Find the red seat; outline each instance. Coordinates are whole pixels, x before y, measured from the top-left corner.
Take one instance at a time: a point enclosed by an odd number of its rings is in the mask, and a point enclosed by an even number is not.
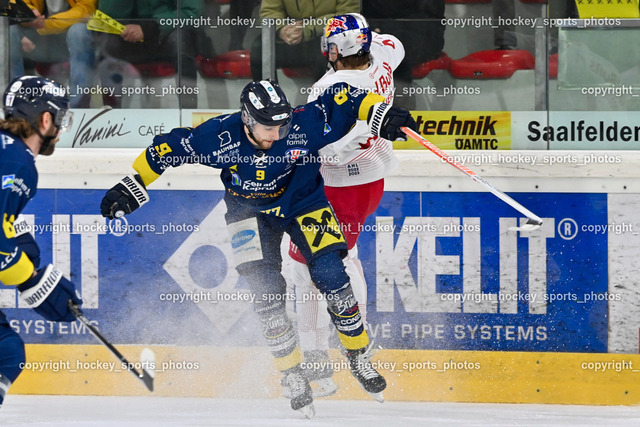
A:
[[[557,79],[558,71],[558,54],[556,53],[552,55],[550,55],[548,65],[549,77],[555,79]]]
[[[175,68],[172,63],[166,62],[152,62],[150,63],[146,63],[132,64],[139,72],[142,77],[168,77],[172,76],[176,73]]]
[[[35,62],[35,68],[36,72],[41,76],[46,77],[50,75],[54,68],[62,69],[64,71],[68,73],[70,69],[70,65],[69,61],[68,61],[58,63],[56,62]]]
[[[451,63],[451,58],[443,51],[440,57],[423,63],[417,64],[412,68],[412,76],[414,79],[418,79],[426,77],[432,70],[449,70]]]
[[[312,71],[311,67],[307,67],[285,68],[286,67],[281,68],[283,73],[286,77],[293,78],[297,78],[312,77]]]
[[[534,69],[535,64],[535,60],[532,54],[525,50],[486,50],[473,53],[465,57],[451,61],[450,71],[453,76],[457,78],[476,79],[501,78],[510,78],[516,70],[530,69]]]
[[[147,63],[133,64],[135,67],[143,77],[167,77],[175,75],[175,68],[172,63],[164,62],[158,62],[156,63]],[[54,68],[60,68],[67,72],[71,69],[68,61],[65,62],[57,63],[46,63],[36,62],[35,67],[36,71],[41,75],[46,77],[52,72]]]
[[[196,59],[198,68],[202,76],[208,78],[251,78],[250,57],[250,51],[246,50],[228,51],[211,59],[206,59],[199,55]]]

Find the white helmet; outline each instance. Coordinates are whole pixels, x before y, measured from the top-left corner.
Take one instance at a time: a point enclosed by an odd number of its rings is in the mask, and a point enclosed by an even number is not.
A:
[[[329,19],[325,28],[325,31],[321,41],[321,49],[323,54],[328,55],[331,44],[336,46],[338,57],[344,57],[353,55],[357,55],[361,56],[370,52],[371,40],[371,32],[367,22],[363,16],[357,13],[350,13],[348,14],[335,16]]]

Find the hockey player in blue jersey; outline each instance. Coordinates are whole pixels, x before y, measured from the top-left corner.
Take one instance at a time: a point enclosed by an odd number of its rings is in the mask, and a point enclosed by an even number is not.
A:
[[[286,314],[286,284],[281,272],[280,244],[284,233],[288,233],[306,259],[314,282],[327,299],[329,313],[350,364],[351,371],[365,391],[381,402],[386,383],[370,362],[369,341],[342,260],[347,248],[344,236],[324,193],[323,182],[319,170],[321,163],[318,152],[323,147],[343,137],[358,120],[367,120],[373,133],[392,140],[401,135],[400,126],[417,127],[408,111],[389,106],[380,95],[365,92],[341,83],[332,86],[314,102],[292,109],[283,92],[275,82],[265,80],[248,84],[241,93],[241,112],[212,118],[196,128],[178,128],[154,138],[153,142],[132,164],[137,174],[127,176],[105,194],[101,207],[102,215],[113,218],[128,214],[149,200],[146,188],[169,167],[187,163],[197,163],[221,169],[221,178],[225,186],[226,220],[237,270],[247,281],[256,297],[254,308],[263,325],[263,332],[276,363],[291,391],[291,407],[310,417],[314,415],[311,388],[300,367],[302,359],[296,332]]]
[[[82,302],[76,294],[74,285],[68,280],[52,264],[39,269],[40,253],[37,244],[24,223],[19,221],[18,217],[25,206],[36,194],[38,176],[34,160],[39,155],[52,155],[60,132],[68,129],[71,124],[71,114],[68,110],[69,98],[64,88],[51,80],[34,76],[23,76],[13,80],[4,93],[3,100],[4,120],[0,120],[0,174],[2,178],[2,187],[0,191],[0,201],[2,224],[0,235],[0,281],[4,287],[17,287],[22,301],[49,321],[69,322],[76,319],[68,307],[69,299],[79,306]],[[21,373],[25,361],[24,342],[10,326],[4,314],[0,310],[0,406],[10,386]]]

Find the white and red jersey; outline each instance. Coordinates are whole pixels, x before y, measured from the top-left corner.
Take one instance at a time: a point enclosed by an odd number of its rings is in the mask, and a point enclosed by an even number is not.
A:
[[[398,167],[398,161],[393,152],[392,142],[373,135],[364,121],[358,121],[352,130],[340,140],[321,149],[320,153],[327,161],[320,167],[326,186],[340,187],[366,184],[383,178]],[[338,82],[345,82],[352,86],[369,90],[383,96],[388,104],[392,104],[395,90],[393,72],[403,60],[405,52],[402,44],[395,36],[372,33],[371,53],[372,64],[365,70],[330,70],[312,86],[307,102],[315,100],[328,87]]]

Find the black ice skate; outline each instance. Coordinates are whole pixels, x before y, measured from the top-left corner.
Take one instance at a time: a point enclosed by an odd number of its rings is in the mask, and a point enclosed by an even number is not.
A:
[[[312,388],[312,396],[315,398],[326,397],[335,394],[338,388],[332,378],[334,372],[332,364],[327,351],[320,350],[304,351],[304,365],[303,374],[308,381],[317,385]],[[286,376],[281,379],[282,393],[284,397],[290,399],[292,398],[291,391],[287,383]]]
[[[373,367],[370,362],[373,353],[371,349],[371,344],[367,347],[355,350],[347,350],[345,354],[349,362],[351,371],[353,375],[358,381],[364,390],[372,397],[380,403],[384,402],[383,393],[386,387],[386,381]]]
[[[312,392],[308,381],[303,374],[302,369],[298,366],[291,369],[284,374],[283,381],[287,386],[290,392],[291,405],[292,409],[300,411],[309,419],[315,415],[315,410],[313,404]]]

